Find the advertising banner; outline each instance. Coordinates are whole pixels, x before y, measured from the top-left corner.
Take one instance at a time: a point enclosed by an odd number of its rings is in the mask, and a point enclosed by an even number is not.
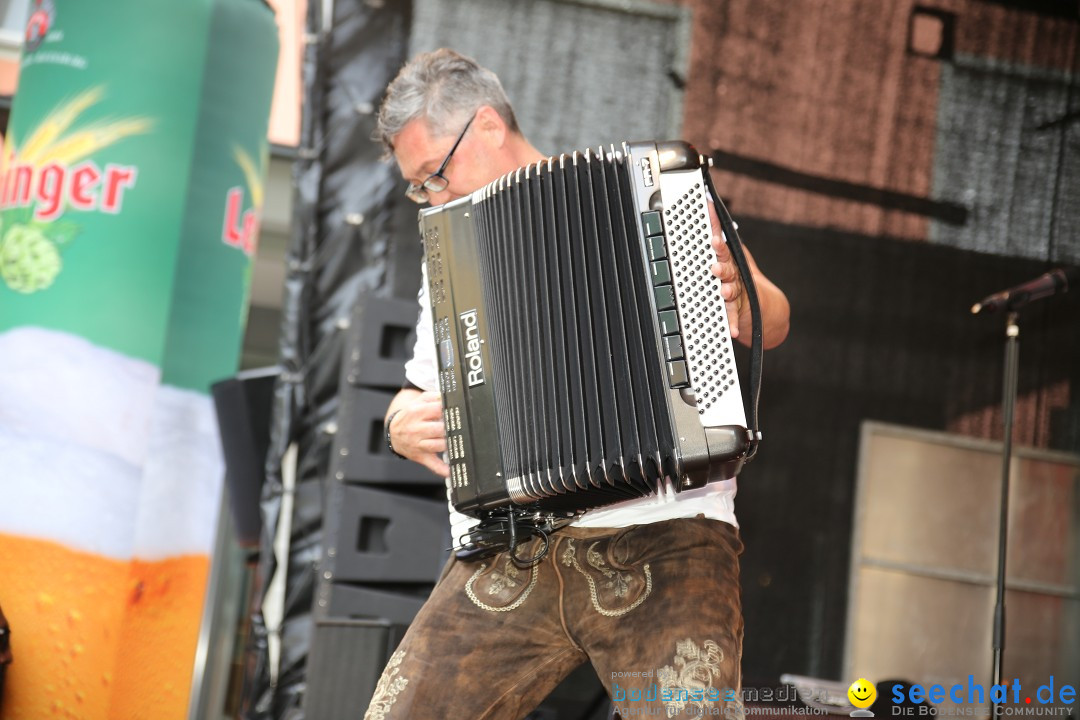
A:
[[[19,84],[0,158],[0,605],[11,624],[13,655],[0,714],[4,720],[54,718],[184,718],[224,471],[208,385],[234,373],[238,366],[267,160],[266,133],[278,47],[272,11],[261,0],[115,0],[109,3],[33,0],[25,38]]]

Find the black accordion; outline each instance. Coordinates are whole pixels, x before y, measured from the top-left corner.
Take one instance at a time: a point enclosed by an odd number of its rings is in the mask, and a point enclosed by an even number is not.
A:
[[[566,514],[654,493],[667,477],[679,491],[735,476],[755,439],[747,423],[719,279],[713,276],[707,165],[692,147],[683,142],[649,143],[558,156],[517,170],[466,197],[420,212],[447,440],[452,505],[460,511],[481,517],[510,507]]]

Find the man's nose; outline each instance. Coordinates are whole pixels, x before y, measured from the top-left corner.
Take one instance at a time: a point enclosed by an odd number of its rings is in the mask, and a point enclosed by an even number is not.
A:
[[[442,191],[436,192],[428,191],[429,204],[433,206],[443,204],[459,197],[447,188]]]

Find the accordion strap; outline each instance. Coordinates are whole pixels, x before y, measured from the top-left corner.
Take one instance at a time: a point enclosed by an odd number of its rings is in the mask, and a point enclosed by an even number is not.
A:
[[[748,408],[748,422],[751,432],[750,446],[744,461],[749,462],[756,454],[761,437],[759,426],[758,409],[760,394],[763,358],[763,334],[761,312],[756,286],[735,224],[715,188],[711,176],[711,161],[704,171],[705,181],[733,259],[740,273],[750,306],[752,322],[750,380],[751,387]]]

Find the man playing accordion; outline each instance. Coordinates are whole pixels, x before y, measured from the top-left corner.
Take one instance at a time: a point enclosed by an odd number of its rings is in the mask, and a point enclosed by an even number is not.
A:
[[[384,671],[365,718],[522,718],[575,667],[589,660],[617,706],[628,713],[671,717],[742,713],[739,700],[742,623],[738,583],[740,544],[734,512],[736,481],[732,478],[680,493],[664,492],[590,510],[551,536],[542,560],[531,567],[517,563],[505,552],[472,564],[453,559]],[[467,195],[515,169],[545,159],[522,134],[498,77],[473,61],[446,49],[410,60],[389,87],[379,115],[377,135],[400,168],[413,201],[438,205]],[[406,366],[407,386],[396,395],[385,418],[391,450],[447,478],[450,468],[441,456],[446,449],[430,303],[424,282],[414,355]],[[714,216],[712,273],[720,278],[733,338],[748,344],[750,316],[741,282]],[[748,255],[760,302],[764,347],[780,345],[788,332],[789,308],[785,294],[762,274]],[[476,520],[450,510],[454,538],[466,535]]]

